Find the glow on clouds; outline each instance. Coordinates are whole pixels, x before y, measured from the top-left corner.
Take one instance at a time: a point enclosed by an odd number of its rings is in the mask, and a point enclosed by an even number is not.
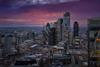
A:
[[[78,0],[16,0],[12,3],[13,5],[11,6],[19,7],[27,5],[31,5],[42,4],[53,4],[62,3],[75,1],[80,1]]]

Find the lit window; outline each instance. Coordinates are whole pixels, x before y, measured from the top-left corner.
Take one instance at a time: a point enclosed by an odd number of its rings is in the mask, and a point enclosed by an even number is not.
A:
[[[96,41],[99,42],[100,42],[100,38],[97,38]]]

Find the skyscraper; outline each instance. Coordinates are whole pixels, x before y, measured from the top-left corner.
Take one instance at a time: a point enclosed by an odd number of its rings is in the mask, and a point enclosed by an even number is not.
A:
[[[62,22],[63,24],[63,19],[61,18],[62,19],[58,19],[57,24],[57,34],[58,40],[57,38],[58,42],[63,40],[63,33],[64,35],[63,30],[64,30],[63,27]]]
[[[70,13],[68,12],[67,11],[64,15],[63,20],[63,24],[66,28],[70,28]]]
[[[80,45],[80,41],[79,30],[79,25],[77,21],[75,21],[73,25],[73,43],[74,47],[77,47],[77,49]]]
[[[2,35],[0,31],[0,59],[2,56],[2,36],[1,38]]]
[[[13,52],[12,47],[13,49],[13,45],[12,41],[13,35],[8,33],[9,34],[5,34],[5,36],[4,47],[3,45],[4,49],[5,56],[12,54]]]
[[[78,22],[74,22],[74,23],[73,27],[74,25],[73,30],[73,37],[79,36],[79,26]]]
[[[46,26],[47,30],[50,29],[50,24],[48,22]]]
[[[100,61],[100,18],[93,18],[93,19],[89,19],[89,22],[88,22],[88,42],[89,44],[88,44],[88,48],[89,49],[88,52],[89,52],[89,60],[90,58],[93,59],[93,58],[96,58],[94,60],[91,60],[95,62],[98,60]],[[98,63],[96,63],[98,65]],[[99,66],[96,66],[99,67]],[[89,63],[90,64],[90,63]],[[100,64],[99,65],[100,65]],[[90,65],[89,65],[90,66]]]
[[[66,43],[67,46],[71,44],[71,32],[70,19],[70,13],[68,12],[66,12],[63,17],[63,24],[62,22],[63,28],[63,33],[64,37],[63,38]]]
[[[57,28],[53,27],[51,29],[50,27],[49,39],[48,43],[50,44],[48,45],[56,45],[57,43],[57,36],[56,29]]]
[[[43,35],[44,43],[48,44],[49,40],[50,28],[50,23],[47,23],[46,26],[43,27],[43,32],[42,30]]]
[[[32,32],[32,37],[34,41],[35,39],[35,32]]]
[[[60,40],[62,41],[63,35],[63,29],[62,22],[63,24],[63,19],[60,19],[60,36],[61,36]]]

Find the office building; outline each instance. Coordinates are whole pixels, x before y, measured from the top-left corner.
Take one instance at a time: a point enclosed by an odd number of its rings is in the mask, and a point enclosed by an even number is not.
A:
[[[70,18],[70,13],[68,12],[66,12],[63,17],[63,24],[62,22],[63,27],[63,31],[64,35],[63,33],[64,37],[64,41],[66,42],[66,45],[70,45],[71,43],[71,31]]]
[[[73,37],[79,36],[79,26],[78,22],[74,22],[73,29]]]
[[[91,61],[97,62],[96,64],[98,67],[100,66],[100,63],[99,66],[98,66],[98,62],[100,61],[100,18],[93,18],[93,19],[90,19],[88,20],[88,42],[89,44],[88,44],[88,49],[90,50],[88,52],[89,52],[89,59],[93,59],[93,60],[90,60]],[[94,60],[93,58],[95,58]],[[98,60],[99,60],[99,61]],[[97,62],[98,61],[98,62]],[[92,64],[93,64],[93,63]]]
[[[73,27],[73,44],[76,48],[76,46],[79,47],[80,45],[80,41],[79,30],[79,26],[78,22],[74,22]]]
[[[64,15],[63,20],[63,24],[66,28],[70,28],[70,13],[68,12],[67,11]]]
[[[62,34],[64,34],[63,31],[64,30],[63,27],[62,22],[63,24],[63,19],[58,19],[56,27],[57,31],[57,41],[59,42],[63,40],[64,35]]]
[[[49,45],[56,45],[57,43],[57,35],[56,28],[55,27],[51,27],[50,30],[48,42]]]

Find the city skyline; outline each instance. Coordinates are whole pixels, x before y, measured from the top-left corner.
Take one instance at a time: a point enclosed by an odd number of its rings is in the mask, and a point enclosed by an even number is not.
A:
[[[50,4],[46,3],[48,4],[44,4],[38,3],[40,4],[34,4],[30,2],[31,3],[26,3],[23,5],[21,4],[25,2],[22,0],[22,2],[18,2],[18,6],[13,4],[17,3],[17,1],[15,0],[14,1],[10,0],[0,0],[0,26],[13,26],[11,25],[15,26],[19,25],[24,26],[22,25],[26,26],[39,25],[44,25],[49,22],[49,23],[57,21],[60,18],[64,16],[62,15],[66,12],[70,12],[71,16],[71,26],[73,25],[74,21],[76,21],[80,23],[78,24],[82,27],[86,26],[87,25],[87,21],[89,18],[100,17],[100,11],[99,4],[100,0],[71,0],[71,1],[69,0],[62,3],[59,2],[57,3],[50,2]],[[24,0],[26,1],[28,0]],[[33,0],[29,0],[31,1]]]

